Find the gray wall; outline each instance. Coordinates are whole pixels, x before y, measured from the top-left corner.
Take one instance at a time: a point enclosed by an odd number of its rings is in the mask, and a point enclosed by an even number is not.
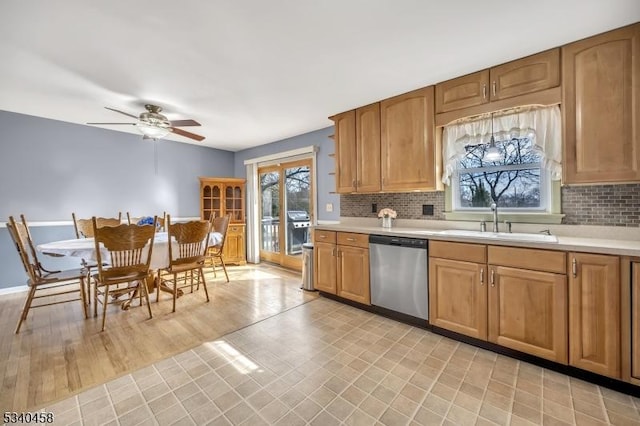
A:
[[[335,181],[334,176],[328,174],[334,171],[334,158],[328,155],[334,153],[334,140],[328,137],[333,133],[333,126],[304,134],[272,143],[241,151],[235,153],[235,177],[246,178],[246,167],[243,161],[312,145],[318,146],[317,159],[317,180],[318,220],[338,220],[340,216],[340,197],[335,193]],[[325,212],[326,203],[333,203],[333,212]]]
[[[174,216],[199,216],[199,176],[234,176],[234,152],[163,140],[154,143],[136,135],[8,112],[0,110],[0,222],[7,221],[9,215],[25,214],[29,221],[50,221],[71,220],[72,211],[84,218],[94,215],[112,216],[129,211],[136,216],[158,214],[165,211]],[[0,289],[25,284],[25,275],[6,228],[0,228]],[[32,234],[36,243],[71,238],[75,235],[72,226],[55,227],[33,227]]]

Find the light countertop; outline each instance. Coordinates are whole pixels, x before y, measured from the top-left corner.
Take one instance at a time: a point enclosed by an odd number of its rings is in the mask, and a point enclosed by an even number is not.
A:
[[[338,223],[323,224],[315,226],[314,229],[415,238],[444,241],[451,241],[530,248],[595,253],[640,257],[640,238],[635,238],[639,228],[624,230],[613,229],[609,231],[605,229],[596,229],[584,231],[584,227],[565,225],[561,227],[556,227],[552,232],[557,238],[557,242],[502,240],[481,237],[444,235],[440,232],[446,229],[461,229],[453,223],[444,221],[408,221],[399,221],[398,225],[391,228],[382,228],[377,219],[363,218],[356,220],[348,218]],[[516,232],[540,232],[527,229],[523,229]],[[562,231],[566,231],[566,235],[561,235]],[[617,238],[606,238],[611,235]],[[469,229],[468,223],[465,228]],[[630,237],[632,239],[621,239]],[[583,236],[579,234],[588,234]]]

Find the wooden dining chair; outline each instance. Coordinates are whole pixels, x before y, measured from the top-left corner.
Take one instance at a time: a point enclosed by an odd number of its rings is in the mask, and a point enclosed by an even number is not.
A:
[[[72,217],[74,222],[74,226],[76,234],[76,238],[92,238],[94,235],[92,218],[86,219],[78,219],[74,213],[72,213]],[[97,221],[98,227],[103,227],[105,226],[112,227],[120,225],[122,220],[122,214],[120,211],[117,218],[112,218],[96,217]]]
[[[78,269],[59,271],[50,271],[45,269],[38,259],[36,250],[25,217],[21,214],[21,222],[17,222],[11,215],[7,227],[15,245],[28,277],[27,282],[29,289],[25,303],[15,330],[17,335],[31,308],[43,307],[63,303],[73,302],[80,300],[85,318],[88,318],[85,289],[86,270]],[[79,294],[79,298],[68,298],[74,294]]]
[[[143,295],[146,302],[150,319],[152,315],[146,282],[150,272],[150,264],[155,233],[155,217],[153,225],[133,225],[123,224],[113,227],[107,226],[99,227],[97,218],[92,218],[98,268],[98,273],[93,275],[94,287],[94,316],[97,316],[97,306],[99,302],[103,304],[102,332],[105,327],[107,308],[107,303],[122,303],[123,310],[139,294],[141,302]],[[129,295],[125,301],[120,298],[125,295]],[[109,302],[109,297],[113,297],[113,301]]]
[[[161,217],[157,217],[157,232],[166,232],[166,221],[167,213],[163,211],[163,216]],[[135,217],[131,216],[129,212],[127,212],[127,220],[128,224],[137,224],[139,221],[148,216]]]
[[[214,273],[214,277],[217,277],[216,268],[217,263],[221,263],[226,278],[226,282],[229,282],[229,278],[223,258],[223,252],[231,216],[231,214],[227,214],[227,215],[213,219],[212,230],[222,234],[222,240],[219,244],[208,248],[207,257],[207,264],[210,264]]]
[[[210,302],[203,269],[205,265],[205,259],[207,252],[210,230],[210,222],[203,220],[198,220],[181,223],[171,223],[170,214],[167,219],[170,265],[165,269],[161,270],[159,275],[161,282],[171,289],[173,294],[173,312],[175,312],[179,289],[190,287],[192,294],[195,282],[199,288],[201,282],[203,286],[207,302]],[[160,296],[160,286],[158,286],[157,293],[158,301]]]

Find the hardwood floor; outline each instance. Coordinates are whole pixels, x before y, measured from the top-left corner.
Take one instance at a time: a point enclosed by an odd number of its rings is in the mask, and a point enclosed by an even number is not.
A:
[[[80,304],[67,304],[32,310],[20,333],[16,336],[13,331],[24,301],[25,293],[5,295],[0,302],[0,412],[33,410],[62,399],[86,389],[197,346],[203,342],[211,340],[317,298],[317,294],[300,290],[300,273],[288,271],[271,265],[263,264],[229,267],[230,283],[226,283],[222,272],[215,279],[212,273],[207,273],[211,301],[206,304],[203,290],[179,298],[175,314],[171,312],[172,303],[170,294],[161,293],[160,302],[156,303],[152,295],[153,320],[147,318],[147,311],[136,306],[125,312],[115,305],[109,306],[105,332],[100,332],[101,316],[84,320]]]

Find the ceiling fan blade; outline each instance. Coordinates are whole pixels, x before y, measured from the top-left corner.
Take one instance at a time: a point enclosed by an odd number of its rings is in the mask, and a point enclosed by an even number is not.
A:
[[[92,125],[134,125],[137,123],[102,123],[91,122],[85,124]]]
[[[124,115],[131,117],[135,119],[138,119],[139,117],[135,115],[130,114],[116,109],[108,107],[104,107],[107,109]]]
[[[174,127],[171,127],[171,131],[179,135],[199,141],[201,141],[205,139],[205,137]]]
[[[200,126],[202,125],[194,120],[187,119],[189,120],[174,120],[170,121],[171,125],[174,126],[178,127],[189,126]]]

